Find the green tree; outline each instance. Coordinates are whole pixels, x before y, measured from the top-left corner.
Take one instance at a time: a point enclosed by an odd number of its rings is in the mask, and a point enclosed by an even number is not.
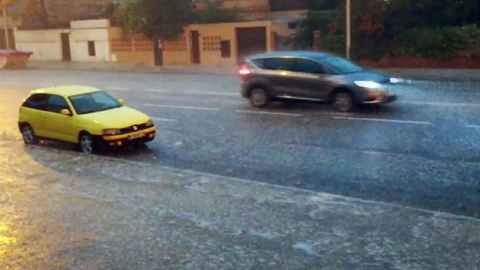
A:
[[[191,0],[129,0],[121,4],[115,12],[114,18],[115,22],[127,32],[142,33],[149,38],[153,40],[159,39],[164,40],[171,40],[177,38],[183,31],[184,26],[189,24],[192,12]]]
[[[229,9],[223,8],[222,1],[215,0],[211,1],[207,1],[203,8],[194,11],[191,21],[193,23],[204,24],[211,23],[234,22],[242,21],[242,18],[239,13],[238,9]]]
[[[37,20],[42,14],[40,6],[37,0],[28,0],[26,6],[22,15],[22,19],[25,21],[29,22]]]

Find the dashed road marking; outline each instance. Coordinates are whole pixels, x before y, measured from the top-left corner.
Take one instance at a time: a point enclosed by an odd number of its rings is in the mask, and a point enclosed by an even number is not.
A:
[[[385,122],[403,124],[407,124],[426,125],[432,125],[430,124],[432,123],[423,121],[403,120],[389,119],[369,118],[368,118],[348,117],[332,117],[333,119],[346,120],[364,121],[379,122]]]
[[[116,91],[125,91],[130,89],[123,87],[122,87],[106,87],[106,89]]]
[[[151,119],[157,122],[176,122],[179,120],[166,118],[156,117],[151,117]]]
[[[189,106],[169,105],[151,104],[144,104],[144,106],[151,107],[165,108],[178,109],[192,110],[207,111],[217,111],[220,109],[216,108],[200,107]]]
[[[433,102],[413,101],[399,101],[397,102],[401,104],[418,105],[424,105],[435,106],[454,107],[480,107],[480,104],[476,103],[461,103],[441,102]]]
[[[170,93],[172,92],[173,94],[173,91],[168,90],[168,89],[148,88],[149,89],[144,89],[144,91],[158,93]]]
[[[243,110],[237,110],[237,113],[257,114],[268,115],[286,116],[296,117],[300,117],[304,116],[302,114],[288,113],[275,112],[261,111]]]
[[[179,91],[178,93],[190,94],[197,95],[209,95],[226,96],[240,96],[240,94],[238,93],[227,92],[209,91]]]

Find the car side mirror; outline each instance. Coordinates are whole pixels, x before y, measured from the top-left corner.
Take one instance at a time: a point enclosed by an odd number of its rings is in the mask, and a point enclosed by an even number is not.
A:
[[[72,115],[69,109],[62,109],[61,112],[62,115],[71,116]]]
[[[125,100],[123,99],[118,99],[118,101],[121,105],[125,105]]]

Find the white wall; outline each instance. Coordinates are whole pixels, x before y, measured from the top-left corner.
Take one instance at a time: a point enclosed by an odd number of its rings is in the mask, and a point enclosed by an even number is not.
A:
[[[57,29],[53,30],[27,30],[23,31],[15,30],[15,38],[17,49],[21,51],[33,52],[33,53],[30,59],[32,60],[51,61],[62,61],[62,54],[61,33],[67,33],[71,30],[65,29]]]
[[[102,29],[72,29],[70,37],[72,56],[72,61],[91,62],[110,62],[110,47],[108,37],[109,37],[108,28]],[[88,45],[88,41],[93,41],[95,44],[95,56],[89,56]]]
[[[67,29],[59,30],[55,29],[47,30],[15,30],[15,38],[18,50],[33,52],[30,60],[53,61],[62,61],[62,47],[60,33],[70,33],[70,45],[72,61],[85,62],[107,62],[111,61],[111,56],[109,40],[109,20],[90,20],[86,21],[75,21],[71,22],[71,29]],[[95,56],[89,56],[88,41],[93,41],[95,44]]]

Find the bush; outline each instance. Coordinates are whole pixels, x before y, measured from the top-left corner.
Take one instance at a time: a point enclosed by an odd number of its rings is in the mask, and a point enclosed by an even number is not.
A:
[[[322,40],[323,45],[323,39],[328,38],[327,36],[329,35],[331,27],[335,25],[338,21],[339,15],[338,11],[334,10],[332,11],[309,11],[306,18],[301,21],[299,29],[297,33],[294,38],[295,48],[300,49],[308,49],[312,48],[313,42],[313,31],[317,30],[321,30]]]
[[[202,24],[219,23],[234,22],[238,22],[244,19],[240,16],[240,12],[236,9],[227,9],[222,7],[222,1],[208,1],[203,8],[199,10],[195,10],[192,14],[191,23]]]
[[[460,57],[480,57],[480,29],[474,25],[459,27],[450,27],[431,29],[432,28],[422,29],[414,29],[402,32],[393,39],[386,53],[391,56],[412,56],[421,58],[440,59],[446,59]]]

